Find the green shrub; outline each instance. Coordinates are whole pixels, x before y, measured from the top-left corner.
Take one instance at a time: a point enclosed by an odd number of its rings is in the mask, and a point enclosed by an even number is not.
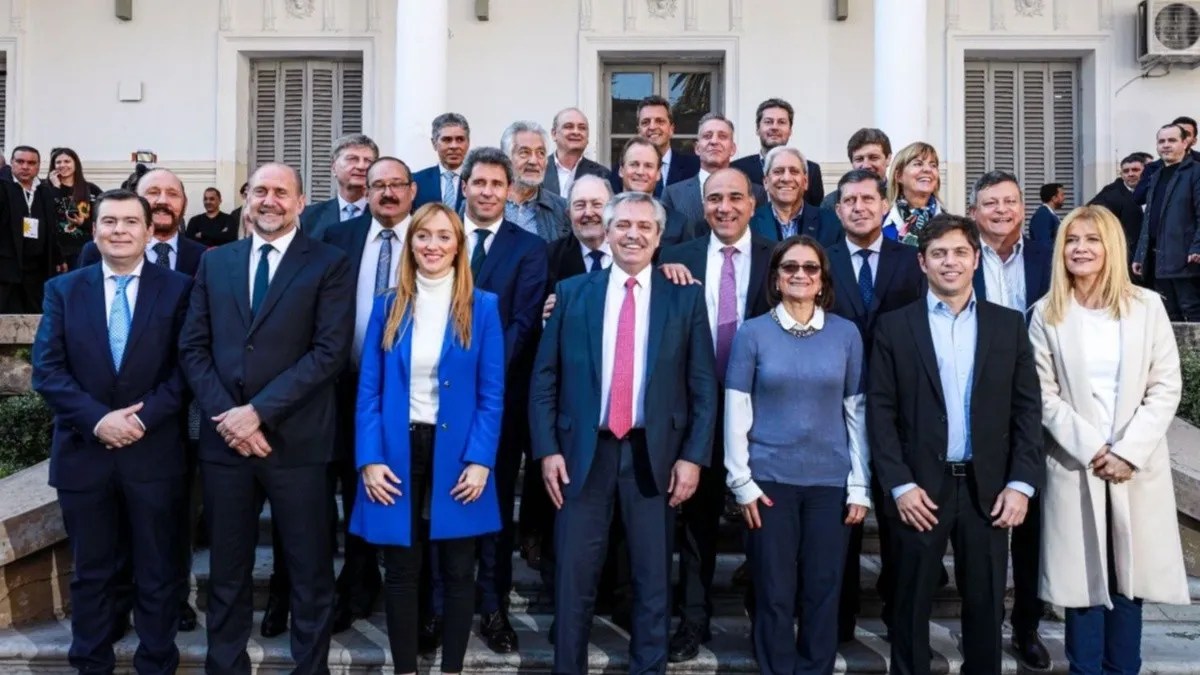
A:
[[[52,413],[39,394],[33,392],[0,399],[0,477],[18,471],[48,458],[51,438]]]
[[[1183,348],[1180,353],[1181,362],[1182,390],[1181,402],[1177,414],[1193,425],[1200,426],[1200,353]]]

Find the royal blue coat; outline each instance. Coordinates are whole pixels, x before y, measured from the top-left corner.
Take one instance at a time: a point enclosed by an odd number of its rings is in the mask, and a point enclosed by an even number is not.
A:
[[[490,474],[480,499],[467,505],[454,500],[451,493],[466,465],[474,463],[493,469],[499,440],[504,398],[505,347],[495,294],[474,290],[471,345],[465,350],[456,338],[453,319],[448,321],[438,368],[439,398],[432,462],[432,477],[429,501],[432,540],[471,537],[498,531],[501,525],[494,474]],[[385,326],[395,295],[390,293],[376,299],[363,344],[356,414],[356,467],[385,463],[400,480],[401,495],[392,506],[371,502],[360,477],[349,530],[373,544],[412,545],[412,508],[423,508],[411,502],[409,407],[412,328],[407,326],[390,352],[380,348]]]

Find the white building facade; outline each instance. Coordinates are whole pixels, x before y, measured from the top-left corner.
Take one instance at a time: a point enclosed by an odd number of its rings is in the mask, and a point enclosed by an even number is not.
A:
[[[703,112],[717,109],[735,121],[739,155],[755,151],[754,108],[766,97],[784,97],[797,109],[792,144],[820,163],[829,188],[849,166],[844,143],[863,125],[883,128],[897,149],[914,140],[927,140],[941,151],[944,202],[955,212],[964,209],[969,181],[988,167],[1014,170],[1033,193],[1043,181],[1068,184],[1068,205],[1084,202],[1115,177],[1118,160],[1134,150],[1153,152],[1155,129],[1179,114],[1200,117],[1200,70],[1181,65],[1146,67],[1137,60],[1138,0],[163,0],[135,0],[129,20],[116,16],[113,0],[0,0],[0,54],[3,58],[3,146],[71,147],[80,153],[89,179],[105,188],[117,185],[131,170],[130,152],[149,149],[186,180],[193,214],[207,185],[218,186],[231,210],[236,189],[256,164],[275,158],[301,166],[314,198],[330,195],[329,153],[333,137],[359,129],[417,169],[433,162],[429,123],[438,112],[459,111],[470,120],[472,145],[498,145],[502,128],[515,119],[535,119],[548,128],[556,110],[577,105],[593,122],[590,155],[605,162],[630,133],[637,98],[659,93],[675,102],[677,134],[683,146]],[[1200,1],[1174,2],[1200,12]]]

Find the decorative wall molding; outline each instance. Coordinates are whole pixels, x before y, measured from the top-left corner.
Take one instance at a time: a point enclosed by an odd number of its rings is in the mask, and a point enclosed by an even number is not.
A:
[[[219,22],[218,27],[220,31],[230,31],[232,24],[232,0],[220,0],[219,9]]]
[[[960,22],[960,15],[959,0],[945,0],[945,15],[946,27],[949,29],[955,29],[959,28]]]
[[[367,0],[367,28],[368,32],[376,32],[380,30],[381,17],[380,0]]]
[[[580,0],[579,13],[579,30],[584,31],[590,31],[593,27],[593,11],[592,0]]]
[[[654,18],[663,19],[674,18],[677,12],[678,6],[678,0],[646,0],[650,16]]]
[[[624,19],[623,23],[625,31],[630,32],[636,31],[637,23],[637,13],[635,0],[625,0],[624,5]]]
[[[335,0],[323,0],[324,4],[323,6],[322,27],[324,31],[338,31],[336,17],[336,4]]]
[[[698,29],[698,0],[685,0],[684,9],[684,28],[688,31],[694,31]]]
[[[1052,0],[1053,4],[1053,26],[1056,31],[1065,30],[1068,28],[1069,19],[1068,8],[1068,3],[1064,0]]]
[[[285,6],[288,13],[295,18],[304,19],[310,18],[314,14],[315,8],[315,0],[285,0]]]
[[[990,0],[990,28],[995,31],[1001,31],[1006,30],[1004,9],[1002,0]]]
[[[1114,27],[1114,13],[1112,0],[1098,0],[1097,6],[1098,8],[1098,25],[1101,30],[1112,30]]]
[[[275,13],[274,0],[263,0],[263,16],[262,27],[263,31],[272,32],[276,30],[276,18]]]
[[[742,30],[743,26],[743,0],[730,0],[729,6],[730,30],[737,32]]]
[[[1045,0],[1014,0],[1014,4],[1017,14],[1026,17],[1043,16]]]
[[[10,32],[20,34],[24,32],[25,0],[11,0],[9,21],[10,23]]]

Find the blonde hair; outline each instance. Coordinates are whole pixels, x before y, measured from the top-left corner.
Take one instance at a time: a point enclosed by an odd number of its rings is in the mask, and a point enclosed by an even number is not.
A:
[[[1065,317],[1074,290],[1074,277],[1067,269],[1065,261],[1065,242],[1071,228],[1076,222],[1089,222],[1096,227],[1105,256],[1103,268],[1100,273],[1099,294],[1104,306],[1114,319],[1120,319],[1127,309],[1129,301],[1136,295],[1126,267],[1127,249],[1124,232],[1118,219],[1106,207],[1086,205],[1074,209],[1061,222],[1055,240],[1052,260],[1050,289],[1046,298],[1045,319],[1048,325],[1058,325]]]
[[[451,315],[457,340],[463,348],[470,348],[473,301],[473,280],[466,249],[466,237],[463,224],[455,212],[440,202],[430,202],[418,209],[412,219],[404,241],[404,250],[397,272],[397,285],[394,290],[395,298],[388,315],[382,341],[382,348],[389,352],[412,320],[411,309],[415,301],[417,290],[416,281],[417,269],[413,243],[416,233],[427,228],[431,221],[439,215],[445,216],[452,225],[457,245],[453,267],[455,276],[451,302]]]
[[[940,163],[936,149],[930,144],[918,141],[910,144],[899,151],[894,157],[888,172],[887,180],[888,202],[894,204],[902,191],[900,176],[907,165],[918,159],[932,158],[933,161]],[[940,182],[941,178],[939,171],[937,181],[937,186],[931,195],[939,204],[941,200],[938,194],[941,186]]]

